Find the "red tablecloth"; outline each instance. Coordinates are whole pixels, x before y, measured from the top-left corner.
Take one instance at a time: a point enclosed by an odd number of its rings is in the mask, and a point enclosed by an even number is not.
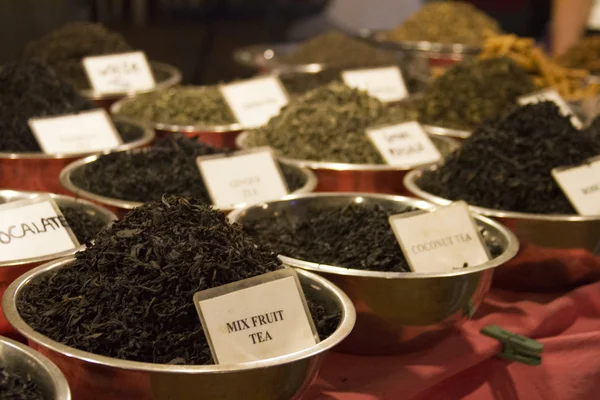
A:
[[[467,322],[461,330],[428,350],[405,355],[382,357],[366,357],[331,352],[323,366],[320,377],[308,398],[315,399],[371,400],[376,399],[434,399],[500,399],[505,400],[600,399],[600,282],[581,287],[561,296],[517,293],[492,290],[472,321]],[[501,347],[498,342],[479,333],[480,329],[489,324],[496,324],[510,331],[534,338],[544,344],[542,365],[533,367],[495,357]]]

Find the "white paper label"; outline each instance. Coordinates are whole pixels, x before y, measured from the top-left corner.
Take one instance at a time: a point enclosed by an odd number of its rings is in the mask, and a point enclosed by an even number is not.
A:
[[[122,144],[122,140],[108,115],[104,109],[97,109],[74,114],[44,118],[33,118],[28,121],[33,134],[45,154],[70,154],[91,153],[114,148]]]
[[[306,349],[318,343],[318,337],[297,277],[292,269],[286,269],[196,293],[194,300],[216,364],[232,364],[256,361],[289,354]]]
[[[390,223],[411,268],[414,272],[425,273],[438,273],[447,272],[467,266],[475,266],[483,264],[491,258],[465,202],[459,201],[443,207],[438,207],[431,211],[418,211],[395,215],[389,218]]]
[[[342,71],[342,78],[347,85],[354,88],[367,91],[369,95],[378,99],[383,102],[393,102],[402,100],[408,96],[408,92],[403,79],[400,69],[396,66],[392,67],[385,67],[368,69],[352,70]]]
[[[279,113],[280,109],[288,103],[288,98],[285,90],[279,79],[273,76],[267,76],[242,81],[219,86],[224,97],[239,123],[249,128],[259,127],[267,123],[271,118]]]
[[[552,89],[546,89],[528,95],[522,96],[518,98],[518,102],[520,105],[533,104],[546,101],[550,101],[556,104],[559,108],[563,116],[571,116],[571,122],[577,129],[581,129],[584,125],[582,123],[576,115],[574,115],[573,111],[564,99],[560,95],[556,90]]]
[[[596,157],[588,163],[582,165],[569,168],[556,168],[552,170],[552,174],[557,183],[571,203],[580,215],[600,215],[600,158]]]
[[[260,148],[255,150],[235,152],[228,156],[221,155],[203,156],[197,158],[197,164],[204,180],[214,205],[225,208],[230,208],[235,205],[244,203],[248,204],[278,199],[288,194],[288,188],[271,149],[267,148]]]
[[[418,122],[409,122],[378,128],[368,129],[366,133],[388,165],[403,166],[412,166],[437,162],[441,159],[441,155],[429,137],[424,131]]]
[[[88,57],[83,58],[83,64],[89,80],[94,91],[101,93],[126,93],[151,90],[155,87],[155,81],[146,57],[144,52],[139,51],[134,52]]]
[[[71,250],[80,245],[68,225],[67,221],[52,198],[47,195],[41,195],[31,199],[27,199],[0,204],[0,262],[34,258]]]

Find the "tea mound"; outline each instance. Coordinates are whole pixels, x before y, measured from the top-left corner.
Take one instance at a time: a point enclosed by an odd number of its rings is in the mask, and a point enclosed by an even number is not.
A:
[[[311,91],[302,96],[292,100],[266,125],[248,135],[248,145],[252,147],[261,146],[271,146],[285,156],[297,159],[349,163],[384,164],[381,156],[365,134],[365,129],[373,125],[404,122],[416,119],[417,113],[408,105],[404,107],[388,106],[364,92],[349,87],[339,82],[333,82],[327,85]]]
[[[5,400],[48,400],[41,390],[32,380],[30,375],[22,376],[23,375],[13,373],[0,365],[0,399]]]
[[[73,232],[78,240],[81,244],[86,243],[92,240],[98,232],[100,232],[105,227],[105,223],[100,219],[87,213],[86,211],[81,208],[74,206],[64,206],[59,207]]]
[[[196,163],[196,157],[220,153],[229,151],[214,148],[177,133],[160,140],[150,148],[124,152],[117,152],[100,156],[96,162],[83,166],[75,171],[71,178],[74,184],[80,188],[96,194],[117,199],[139,202],[147,202],[161,199],[163,195],[168,194],[193,197],[205,204],[211,204],[211,199]],[[280,166],[290,191],[299,190],[306,182],[305,177],[295,169],[281,162]]]
[[[162,91],[154,92],[137,96],[131,100],[124,103],[117,114],[150,122],[177,125],[199,125],[204,126],[233,124],[237,122],[235,118],[217,86],[207,86],[189,87],[182,86]]]
[[[479,46],[486,37],[491,34],[497,34],[501,32],[499,25],[495,20],[468,3],[462,2],[434,2],[426,5],[406,20],[403,24],[388,32],[387,37],[394,41],[425,41],[450,44],[454,43],[475,46]]]
[[[350,202],[344,206],[313,205],[302,210],[300,214],[284,210],[268,218],[244,221],[244,230],[255,238],[257,242],[270,248],[278,254],[306,261],[352,269],[389,272],[411,272],[388,220],[389,216],[415,210],[408,206],[385,207],[375,204],[359,204]],[[488,239],[487,244],[494,256],[501,254],[501,249],[497,243]]]
[[[193,294],[199,291],[259,275],[282,268],[275,254],[259,246],[235,224],[229,224],[224,214],[195,200],[178,197],[166,197],[161,200],[138,207],[96,237],[94,244],[76,255],[76,260],[68,266],[45,275],[28,285],[17,305],[20,315],[33,329],[63,344],[96,354],[122,359],[163,364],[208,364],[212,362],[209,347],[193,302]],[[333,325],[336,329],[339,315],[322,314],[324,310],[320,304],[310,303],[321,317],[315,323],[322,335],[327,336],[331,333],[323,330]]]
[[[54,68],[61,77],[68,80],[78,88],[88,88],[89,84],[82,62],[84,57],[133,51],[131,47],[120,34],[109,30],[101,24],[88,22],[76,22],[64,26],[28,44],[25,49],[24,56],[29,59],[38,59]]]
[[[518,97],[535,91],[536,87],[527,73],[508,58],[490,58],[492,59],[466,61],[456,65],[440,77],[433,81],[423,93],[422,99],[418,102],[419,120],[425,124],[449,128],[470,130],[488,119],[496,118],[511,110]]]
[[[505,118],[482,125],[464,142],[463,146],[447,157],[444,163],[435,170],[424,174],[417,184],[424,190],[449,200],[464,200],[472,205],[501,210],[541,214],[574,214],[575,211],[551,175],[551,170],[557,167],[578,165],[590,157],[600,154],[600,144],[585,133],[577,130],[571,123],[570,118],[562,115],[556,105],[550,101],[517,108]]]
[[[588,70],[596,74],[600,73],[600,37],[596,36],[584,37],[576,44],[571,47],[563,54],[556,59],[557,63],[565,67],[572,68],[578,68]]]

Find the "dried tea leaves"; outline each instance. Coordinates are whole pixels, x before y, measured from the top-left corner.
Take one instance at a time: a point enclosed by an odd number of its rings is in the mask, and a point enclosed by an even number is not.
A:
[[[164,364],[209,364],[213,361],[192,299],[195,292],[278,270],[281,266],[274,254],[257,245],[238,225],[228,223],[224,214],[216,211],[196,200],[177,197],[166,197],[161,200],[137,208],[97,236],[94,245],[76,255],[74,263],[28,285],[17,305],[20,314],[33,329],[59,342],[89,352],[116,358]],[[331,320],[340,316],[322,314],[324,310],[314,303],[311,307],[319,319],[314,324],[324,330],[331,327]],[[328,334],[321,329],[319,334]]]
[[[149,149],[143,149],[126,152],[117,152],[100,156],[96,162],[83,166],[74,172],[71,178],[75,185],[90,192],[100,195],[128,201],[143,202],[158,200],[165,194],[194,197],[206,205],[211,203],[210,197],[196,163],[196,157],[224,152],[224,150],[214,148],[176,133],[159,141]],[[306,183],[305,177],[296,170],[285,164],[280,165],[290,191],[297,190]]]
[[[447,157],[444,163],[437,170],[424,174],[418,183],[421,188],[440,197],[453,200],[464,200],[472,205],[502,210],[542,214],[572,214],[576,212],[550,174],[553,168],[580,164],[590,157],[600,154],[600,144],[585,133],[577,130],[571,123],[570,118],[562,115],[556,105],[550,101],[518,107],[504,119],[482,125],[464,142],[463,146]]]
[[[584,69],[596,74],[600,74],[600,37],[596,36],[592,36],[583,38],[555,60],[559,64],[568,68],[573,68]]]
[[[80,244],[86,243],[92,240],[98,232],[100,232],[105,226],[105,222],[96,216],[90,214],[82,208],[75,206],[68,206],[62,205],[60,209]]]
[[[35,382],[33,382],[30,375],[23,376],[8,370],[0,365],[0,400],[49,400]]]

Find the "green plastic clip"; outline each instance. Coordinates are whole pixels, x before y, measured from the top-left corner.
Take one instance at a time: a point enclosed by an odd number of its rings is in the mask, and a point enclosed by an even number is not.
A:
[[[482,334],[499,340],[503,345],[501,353],[497,355],[504,359],[514,361],[533,366],[541,365],[542,359],[543,344],[535,340],[506,330],[497,325],[492,324],[485,327],[481,330]]]

